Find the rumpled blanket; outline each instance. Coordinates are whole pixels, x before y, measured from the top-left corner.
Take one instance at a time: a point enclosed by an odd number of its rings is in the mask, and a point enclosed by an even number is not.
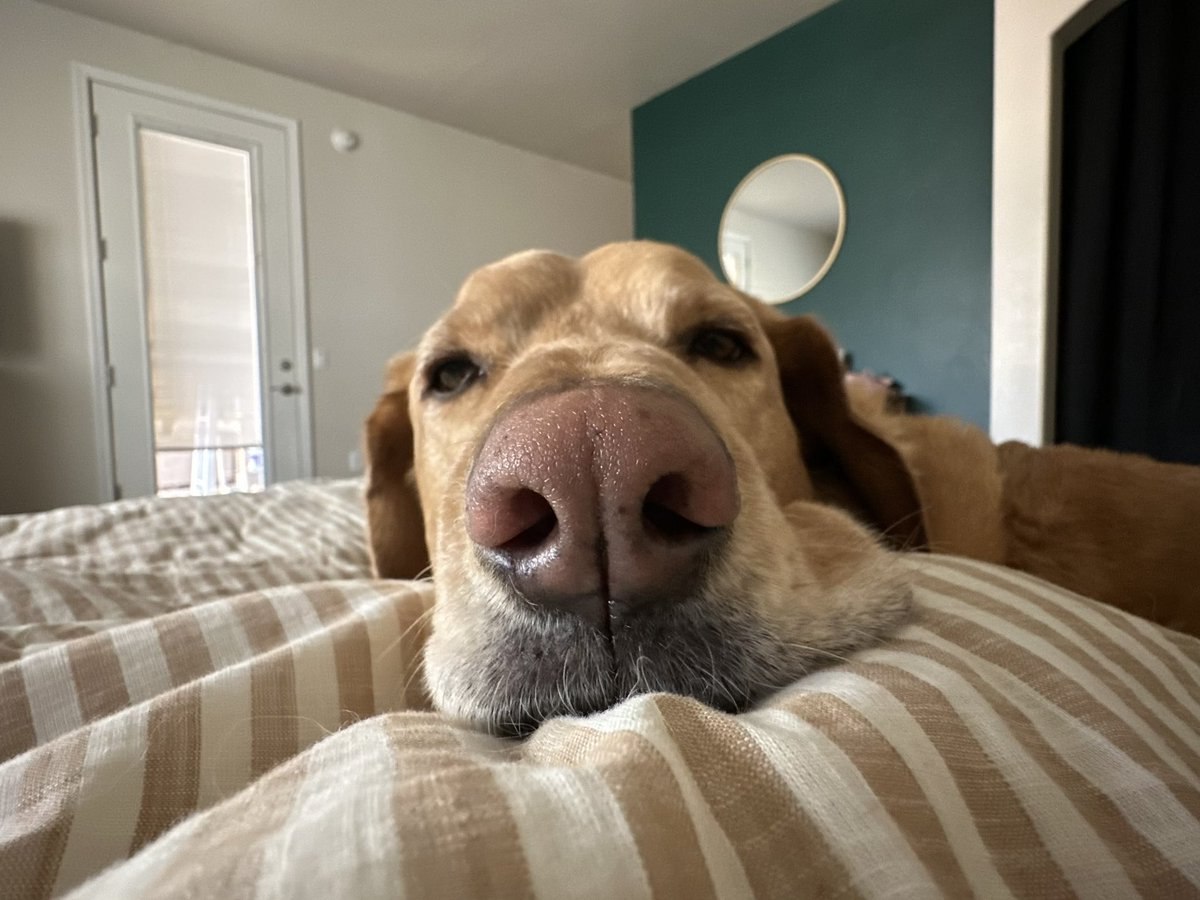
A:
[[[1200,642],[1011,571],[959,559],[911,555],[919,612],[893,640],[803,678],[745,714],[729,716],[677,695],[645,694],[590,717],[551,719],[523,742],[491,737],[429,710],[419,670],[432,586],[370,579],[357,482],[284,483],[261,494],[190,500],[140,500],[0,519],[0,896],[7,897],[580,897],[1200,896]]]

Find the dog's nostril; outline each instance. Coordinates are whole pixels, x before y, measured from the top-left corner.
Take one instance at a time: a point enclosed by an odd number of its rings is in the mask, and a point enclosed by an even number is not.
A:
[[[669,542],[682,542],[709,533],[715,529],[699,525],[664,507],[647,501],[643,509],[643,521],[648,533],[659,537]]]
[[[527,487],[514,487],[499,486],[482,479],[471,483],[467,493],[466,525],[469,536],[476,544],[489,549],[522,553],[536,549],[554,530],[558,521],[550,502],[538,492]]]
[[[508,500],[514,520],[526,525],[524,528],[500,545],[499,549],[512,553],[528,552],[539,548],[552,533],[557,524],[557,518],[551,505],[542,495],[530,489],[522,488]]]
[[[674,472],[660,477],[650,488],[646,495],[645,503],[663,507],[669,510],[677,511],[682,509],[686,503],[689,493],[688,484],[682,473]]]
[[[688,505],[689,484],[681,473],[671,473],[658,479],[649,490],[643,502],[642,519],[648,533],[673,542],[687,540],[708,533],[712,529],[691,520],[684,513]]]

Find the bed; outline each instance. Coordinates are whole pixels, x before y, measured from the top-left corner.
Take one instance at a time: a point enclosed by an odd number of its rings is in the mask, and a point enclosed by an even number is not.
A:
[[[281,483],[260,494],[197,499],[135,500],[0,519],[0,897],[587,897],[1200,896],[1200,642],[1013,572],[948,556],[911,556],[919,609],[893,641],[802,679],[747,713],[731,717],[675,695],[643,695],[593,717],[552,719],[523,742],[490,737],[430,711],[419,670],[432,584],[371,579],[357,481]]]

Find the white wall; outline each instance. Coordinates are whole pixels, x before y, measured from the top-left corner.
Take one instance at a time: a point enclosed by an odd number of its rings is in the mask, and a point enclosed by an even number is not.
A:
[[[1037,445],[1053,440],[1058,267],[1057,250],[1059,189],[1057,147],[1060,128],[1057,99],[1061,89],[1057,76],[1062,47],[1118,4],[1116,0],[996,0],[995,11],[992,252],[992,307],[990,433],[994,441],[1018,440]]]
[[[0,2],[0,492],[0,513],[102,501],[94,423],[71,62],[80,62],[300,121],[311,342],[326,351],[327,367],[313,373],[316,474],[348,474],[347,453],[359,445],[359,429],[379,389],[383,364],[392,353],[410,345],[449,302],[463,277],[474,267],[513,251],[538,246],[574,254],[632,235],[630,184],[392,110],[27,0]],[[328,134],[335,125],[359,132],[362,146],[352,154],[338,154],[329,146]]]

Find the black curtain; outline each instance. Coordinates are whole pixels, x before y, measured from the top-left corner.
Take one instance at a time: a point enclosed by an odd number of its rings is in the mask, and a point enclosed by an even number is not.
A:
[[[1144,453],[1169,461],[1200,463],[1200,2],[1196,0],[1127,0],[1064,51],[1061,253],[1058,337],[1056,440]]]

